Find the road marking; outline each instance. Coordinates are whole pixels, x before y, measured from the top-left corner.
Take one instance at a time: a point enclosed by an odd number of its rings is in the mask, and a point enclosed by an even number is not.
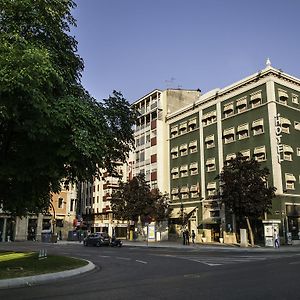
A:
[[[110,256],[100,255],[97,257],[106,258],[110,258]]]
[[[140,260],[136,260],[136,262],[143,263],[143,264],[147,264],[149,262],[142,261]]]
[[[130,258],[124,257],[116,257],[116,259],[126,260],[130,260]]]
[[[288,263],[291,265],[300,264],[300,261],[297,261],[293,262]]]

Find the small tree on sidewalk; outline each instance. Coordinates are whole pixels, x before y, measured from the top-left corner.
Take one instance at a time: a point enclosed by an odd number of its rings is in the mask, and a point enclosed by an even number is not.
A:
[[[228,164],[224,166],[223,171],[219,174],[218,178],[220,182],[220,189],[219,196],[227,211],[231,211],[236,217],[237,224],[237,228],[241,228],[246,222],[250,236],[251,245],[254,246],[254,239],[251,222],[263,216],[264,213],[269,211],[272,204],[272,200],[275,196],[276,187],[267,187],[269,171],[267,168],[261,168],[261,165],[253,158],[247,161],[241,153],[238,153],[236,158],[232,159]]]
[[[160,193],[158,189],[151,190],[145,179],[145,175],[141,173],[126,183],[120,182],[118,190],[113,193],[111,201],[112,210],[116,218],[118,219],[138,222],[139,218],[143,225],[151,220],[159,222],[167,219],[170,213],[170,209],[168,206],[167,196]]]

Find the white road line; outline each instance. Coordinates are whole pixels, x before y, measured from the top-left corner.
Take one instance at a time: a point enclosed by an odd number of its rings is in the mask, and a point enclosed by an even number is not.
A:
[[[130,261],[128,260],[132,260],[130,258],[122,257],[116,257],[116,259],[125,260]]]
[[[294,261],[296,262],[291,262],[288,264],[293,265],[300,264],[300,261]]]
[[[143,261],[139,260],[137,260],[135,261],[143,264],[147,264],[148,262]]]
[[[110,258],[110,256],[100,255],[97,257],[106,258]]]

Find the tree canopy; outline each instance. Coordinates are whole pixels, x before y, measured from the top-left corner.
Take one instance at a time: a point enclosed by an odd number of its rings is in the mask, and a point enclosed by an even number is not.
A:
[[[100,169],[106,169],[113,174],[115,161],[125,161],[129,151],[134,142],[132,129],[135,119],[135,113],[131,110],[130,105],[120,92],[115,91],[106,99],[98,101],[91,97],[81,84],[80,79],[84,66],[83,61],[77,53],[77,43],[74,37],[70,36],[70,26],[77,25],[70,11],[76,6],[72,0],[0,0],[0,146],[0,204],[3,210],[19,216],[25,215],[29,212],[40,212],[49,207],[50,193],[59,191],[62,183],[75,182],[79,180],[89,180],[100,175]]]
[[[224,166],[223,170],[219,176],[220,184],[220,197],[225,206],[226,211],[231,211],[237,218],[239,225],[241,225],[245,222],[245,218],[256,219],[262,216],[264,212],[268,212],[272,204],[272,200],[275,196],[276,188],[267,185],[268,180],[269,170],[266,168],[262,168],[259,162],[252,158],[251,160],[246,160],[241,153],[238,153],[236,158],[232,159],[228,164]]]
[[[160,193],[158,189],[155,189],[151,191],[149,185],[146,183],[144,174],[141,173],[126,183],[120,182],[118,190],[113,193],[111,201],[112,210],[116,218],[118,219],[130,221],[131,220],[137,222],[140,217],[142,223],[148,222],[150,219],[159,222],[167,219],[170,213],[170,209],[168,205],[167,196]]]

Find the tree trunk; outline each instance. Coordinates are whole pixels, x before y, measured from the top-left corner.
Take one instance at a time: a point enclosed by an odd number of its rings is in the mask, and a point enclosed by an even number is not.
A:
[[[245,217],[246,219],[247,224],[250,236],[251,247],[254,247],[254,239],[253,232],[251,227],[250,222],[248,217]]]

